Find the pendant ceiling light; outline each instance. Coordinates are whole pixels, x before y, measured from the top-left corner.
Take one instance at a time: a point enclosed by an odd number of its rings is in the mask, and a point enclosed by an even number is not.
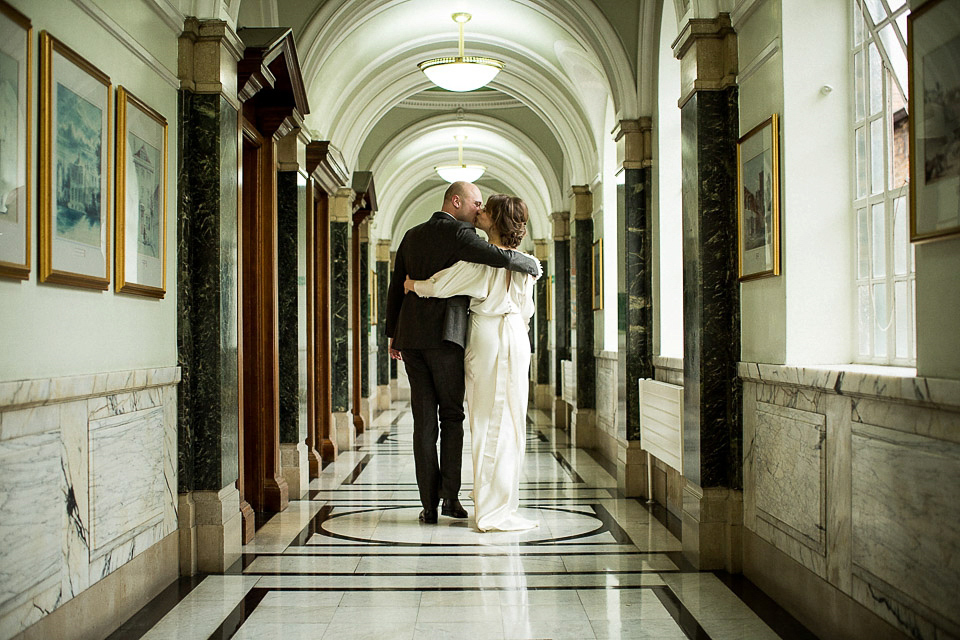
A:
[[[501,60],[479,56],[464,56],[464,24],[470,20],[472,16],[468,13],[453,13],[452,18],[459,26],[459,55],[455,57],[442,57],[430,59],[420,63],[418,67],[433,83],[442,88],[450,91],[461,92],[471,91],[484,86],[490,82],[505,65]]]
[[[459,181],[473,182],[481,177],[485,171],[485,167],[478,165],[466,165],[463,161],[463,154],[462,143],[466,136],[454,136],[458,144],[458,165],[447,165],[434,167],[436,171],[442,179],[451,183]]]

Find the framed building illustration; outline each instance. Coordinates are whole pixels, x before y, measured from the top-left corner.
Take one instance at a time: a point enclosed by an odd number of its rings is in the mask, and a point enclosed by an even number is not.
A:
[[[77,53],[44,31],[40,33],[39,187],[38,191],[40,244],[39,277],[40,282],[72,285],[107,290],[110,280],[109,250],[110,246],[111,126],[111,83],[109,78]]]

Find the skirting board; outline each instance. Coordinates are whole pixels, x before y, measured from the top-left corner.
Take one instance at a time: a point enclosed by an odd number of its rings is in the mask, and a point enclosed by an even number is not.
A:
[[[743,547],[743,574],[809,629],[819,638],[868,638],[872,640],[905,639],[905,635],[839,590],[749,530],[744,528],[742,533]]]
[[[42,640],[53,638],[68,640],[100,639],[106,637],[179,577],[178,532],[174,532],[127,563],[46,616],[17,636],[15,640]]]

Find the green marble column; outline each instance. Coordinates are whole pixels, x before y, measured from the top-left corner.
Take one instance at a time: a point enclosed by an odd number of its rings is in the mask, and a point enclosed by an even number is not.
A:
[[[179,97],[178,142],[178,201],[177,328],[178,362],[183,374],[178,390],[178,488],[181,493],[196,491],[219,491],[238,479],[238,327],[237,323],[238,273],[238,111],[219,94],[201,94],[181,90]]]
[[[279,433],[280,442],[297,444],[306,441],[306,236],[306,183],[298,171],[279,171],[277,179],[278,219],[278,251],[279,367],[280,418]]]

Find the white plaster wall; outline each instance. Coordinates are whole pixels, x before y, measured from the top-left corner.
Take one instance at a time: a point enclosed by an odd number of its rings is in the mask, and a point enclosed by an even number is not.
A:
[[[668,1],[663,4],[657,71],[657,107],[652,118],[654,159],[652,171],[653,243],[653,304],[657,311],[654,315],[654,347],[659,356],[682,357],[683,349],[682,264],[682,218],[680,122],[680,110],[677,103],[680,95],[680,61],[674,57],[671,45],[677,34],[677,22],[673,3]]]
[[[151,0],[77,0],[73,2],[37,2],[33,0],[11,0],[12,5],[31,19],[34,31],[34,97],[37,91],[38,35],[43,29],[78,52],[110,77],[114,93],[111,127],[115,126],[115,87],[121,84],[168,119],[168,160],[166,250],[167,293],[163,301],[113,292],[113,283],[106,292],[56,285],[38,284],[37,252],[38,242],[37,205],[35,196],[31,203],[31,275],[27,281],[0,280],[0,381],[168,366],[176,364],[176,313],[177,91],[174,85],[177,69],[177,34],[150,8]],[[37,165],[37,103],[35,99],[31,116],[33,154],[32,193],[36,195]],[[116,36],[82,9],[80,4],[124,26]],[[111,279],[115,278],[114,257],[114,200],[111,183]],[[133,53],[121,38],[169,73],[161,74]]]
[[[958,326],[960,309],[960,237],[916,245],[917,296],[916,300],[917,344],[917,357],[918,375],[939,378],[960,379],[960,330]]]
[[[739,65],[741,74],[739,91],[740,131],[741,136],[775,113],[784,114],[783,84],[784,80],[781,29],[780,0],[762,0],[751,14],[737,24]],[[743,360],[774,363],[783,363],[786,356],[786,278],[781,276],[745,282],[741,286],[741,323]],[[781,196],[781,215],[786,216],[792,204]],[[784,162],[781,168],[781,178],[785,175]]]
[[[784,95],[782,150],[783,254],[786,289],[786,363],[850,363],[854,356],[854,307],[855,293],[852,268],[854,247],[852,201],[852,135],[850,103],[852,99],[849,2],[838,3],[834,0],[811,0],[802,4],[782,0],[783,73]],[[815,32],[819,46],[810,46],[810,37]],[[825,96],[820,91],[825,84],[834,89]]]

